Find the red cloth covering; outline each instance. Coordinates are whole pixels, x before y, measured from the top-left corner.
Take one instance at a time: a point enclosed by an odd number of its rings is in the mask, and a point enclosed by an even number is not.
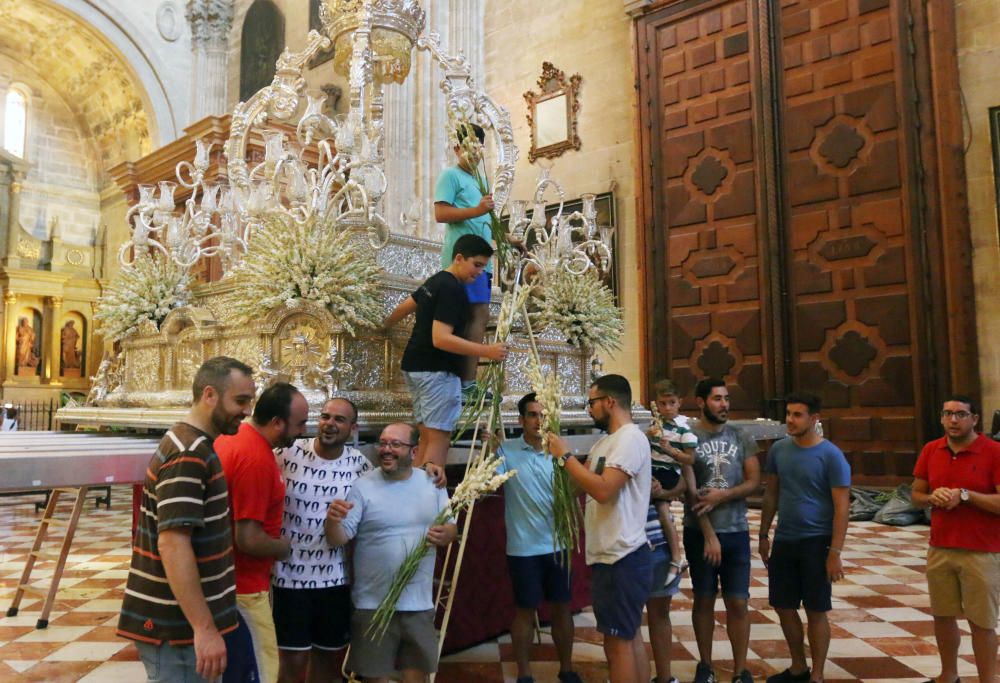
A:
[[[219,436],[214,443],[215,450],[221,461],[228,487],[233,525],[240,520],[254,520],[261,523],[264,531],[272,538],[279,538],[282,524],[285,487],[271,446],[253,426],[244,422],[235,436]],[[269,592],[274,558],[253,557],[240,551],[236,546],[234,537],[234,556],[237,594]]]
[[[512,588],[506,564],[506,533],[502,495],[492,495],[478,501],[475,505],[443,649],[446,654],[495,638],[500,634],[509,631],[515,608]],[[572,609],[577,612],[590,604],[590,569],[586,566],[582,552],[572,555]],[[444,549],[439,549],[435,575],[439,576],[445,553]],[[539,617],[543,622],[549,618],[544,603],[539,612]],[[457,543],[453,546],[451,562],[455,561],[458,549]],[[439,606],[438,626],[445,610]],[[581,527],[581,550],[584,541]],[[461,531],[463,521],[458,524]]]
[[[1000,444],[981,434],[970,446],[954,454],[949,449],[946,437],[927,443],[924,447],[915,466],[913,477],[928,481],[930,491],[942,487],[968,490],[985,494],[996,494],[1000,485]],[[939,548],[952,548],[994,553],[1000,552],[1000,521],[997,517],[965,501],[951,510],[932,507],[930,545]]]

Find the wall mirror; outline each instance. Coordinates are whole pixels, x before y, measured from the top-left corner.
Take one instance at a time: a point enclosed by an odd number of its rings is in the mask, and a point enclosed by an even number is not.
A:
[[[523,94],[528,106],[527,118],[531,135],[531,146],[529,152],[529,161],[533,162],[539,158],[556,158],[569,149],[579,150],[582,144],[578,134],[579,91],[582,80],[580,75],[576,74],[567,79],[564,73],[549,62],[543,62],[541,75],[537,83],[540,92],[530,91]]]

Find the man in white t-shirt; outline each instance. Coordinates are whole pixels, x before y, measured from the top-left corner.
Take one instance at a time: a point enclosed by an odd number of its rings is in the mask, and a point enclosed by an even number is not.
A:
[[[596,426],[609,434],[596,443],[584,464],[573,458],[567,443],[555,434],[549,434],[549,450],[587,497],[584,520],[586,536],[586,563],[592,567],[591,591],[597,628],[604,636],[604,649],[608,662],[611,683],[631,683],[650,679],[650,666],[640,629],[643,608],[651,589],[651,556],[645,533],[651,488],[651,457],[648,439],[631,418],[631,387],[621,375],[605,375],[591,385],[587,405]]]

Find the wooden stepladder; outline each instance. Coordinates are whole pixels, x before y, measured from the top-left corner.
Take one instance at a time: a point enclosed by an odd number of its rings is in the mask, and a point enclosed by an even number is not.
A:
[[[27,592],[45,597],[41,613],[35,627],[42,630],[48,626],[48,621],[79,519],[89,488],[85,486],[77,488],[57,488],[52,491],[39,524],[32,548],[28,555],[11,607],[7,611],[6,616],[12,617],[17,615],[21,601]],[[35,565],[39,561],[55,561],[55,565],[50,585],[47,590],[36,588],[30,584],[30,578]],[[55,518],[56,507],[62,494],[77,495],[69,520]],[[42,546],[48,540],[49,532],[54,527],[62,527],[65,531],[58,550],[43,550]]]

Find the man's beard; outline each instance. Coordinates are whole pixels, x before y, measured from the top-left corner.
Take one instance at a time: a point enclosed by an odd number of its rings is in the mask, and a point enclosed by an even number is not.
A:
[[[214,428],[220,435],[234,435],[239,431],[239,427],[243,420],[243,415],[229,416],[223,408],[220,401],[213,410],[211,417],[211,421]]]
[[[294,445],[295,437],[291,437],[289,427],[286,422],[286,426],[282,433],[279,437],[275,446],[275,448],[288,448]]]
[[[724,417],[720,417],[711,412],[706,405],[703,409],[703,415],[706,421],[715,424],[725,424],[728,420],[728,412],[727,410]]]
[[[609,423],[609,416],[605,415],[604,417],[600,418],[592,416],[593,421],[596,427],[604,431],[607,431]]]

